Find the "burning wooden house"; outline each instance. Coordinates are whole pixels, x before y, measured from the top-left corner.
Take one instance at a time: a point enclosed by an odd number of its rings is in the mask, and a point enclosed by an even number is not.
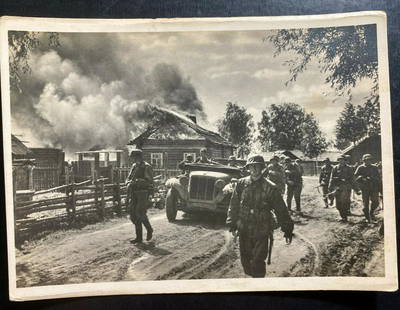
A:
[[[199,156],[201,148],[207,148],[209,156],[214,160],[225,159],[234,153],[234,146],[229,142],[217,133],[206,129],[197,124],[196,117],[192,116],[184,116],[173,111],[163,109],[157,107],[154,112],[158,117],[158,122],[149,127],[141,134],[129,142],[128,146],[139,148],[143,150],[144,160],[152,164],[155,173],[162,174],[167,177],[178,174],[180,171],[177,167],[178,163],[185,159],[188,155],[192,155],[194,160]]]

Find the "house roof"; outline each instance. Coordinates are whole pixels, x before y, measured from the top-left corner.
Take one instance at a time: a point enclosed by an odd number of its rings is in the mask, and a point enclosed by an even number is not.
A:
[[[26,146],[24,145],[22,141],[18,139],[15,135],[11,134],[12,140],[12,154],[15,155],[20,156],[24,156],[31,155],[32,153],[30,149]]]
[[[177,112],[159,107],[152,107],[156,112],[160,112],[166,114],[174,120],[178,122],[182,123],[186,125],[193,130],[199,135],[211,142],[217,144],[229,146],[233,145],[217,133],[204,128],[199,125],[189,118]],[[148,138],[160,128],[156,129],[152,128],[149,128],[128,143],[130,145],[136,144],[140,141],[144,141]]]
[[[344,154],[348,153],[359,146],[360,145],[364,143],[368,140],[378,136],[380,137],[380,135],[370,136],[372,135],[366,135],[355,143],[356,144],[351,145],[345,149],[344,149],[342,153]]]
[[[337,157],[339,157],[342,153],[341,151],[329,150],[324,152],[318,156],[318,159],[321,160],[328,158],[332,161],[336,161]]]

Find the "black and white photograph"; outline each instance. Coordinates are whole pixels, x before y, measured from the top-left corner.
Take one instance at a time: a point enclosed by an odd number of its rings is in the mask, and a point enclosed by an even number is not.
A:
[[[397,290],[396,243],[392,148],[386,38],[386,19],[382,11],[291,19],[263,18],[198,19],[118,21],[60,21],[56,19],[2,18],[2,100],[7,209],[8,246],[11,298],[19,300],[89,295],[236,291],[345,289],[362,290]]]

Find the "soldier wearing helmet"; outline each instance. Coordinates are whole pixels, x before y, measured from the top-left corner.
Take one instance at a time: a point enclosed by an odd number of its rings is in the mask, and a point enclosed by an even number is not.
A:
[[[332,168],[331,162],[329,158],[327,158],[323,161],[324,165],[322,166],[319,178],[319,183],[322,189],[324,203],[325,203],[326,208],[328,208],[328,202],[329,200],[329,205],[333,206],[334,199],[333,195],[328,195],[329,193],[329,189],[328,189],[331,173],[333,166]]]
[[[372,154],[364,154],[362,158],[363,164],[360,165],[355,172],[354,176],[357,183],[361,191],[363,203],[363,210],[366,220],[370,222],[375,220],[375,211],[379,205],[379,193],[381,190],[381,177],[377,166],[371,164],[373,159]]]
[[[296,205],[296,210],[300,212],[301,210],[301,194],[303,186],[302,177],[301,172],[295,163],[293,163],[290,157],[286,157],[285,162],[285,172],[287,188],[287,206],[290,211],[291,209],[291,204],[294,196],[294,198]]]
[[[278,188],[283,195],[285,191],[285,173],[283,168],[279,163],[279,159],[281,159],[277,156],[275,155],[270,159],[270,163],[265,170],[264,175],[264,176],[275,184]]]
[[[153,171],[151,165],[144,161],[142,151],[138,149],[133,149],[130,154],[130,158],[134,161],[126,181],[127,187],[127,203],[131,221],[135,226],[136,238],[130,242],[135,243],[140,243],[143,241],[142,230],[142,225],[146,227],[147,235],[146,240],[148,241],[152,239],[153,229],[146,214],[149,203],[149,196],[153,191]]]
[[[329,191],[333,193],[336,201],[336,206],[343,222],[347,222],[347,219],[350,214],[351,192],[352,188],[354,188],[353,169],[347,165],[345,156],[339,156],[337,159],[339,165],[333,166],[331,174],[329,184]]]
[[[271,211],[274,211],[282,230],[287,238],[287,242],[291,242],[293,228],[293,224],[280,192],[276,186],[262,176],[262,172],[265,167],[265,163],[262,156],[256,155],[248,158],[246,167],[250,172],[249,176],[239,179],[234,188],[229,207],[227,217],[227,223],[230,227],[230,231],[234,234],[237,232],[239,236],[239,240],[241,263],[245,273],[253,277],[264,277],[266,273],[266,268],[265,261],[272,248],[273,218]]]
[[[193,156],[189,154],[188,154],[185,159],[180,162],[179,161],[178,168],[182,170],[182,174],[188,174],[189,172],[189,171],[186,166],[186,164],[194,163],[193,162]]]

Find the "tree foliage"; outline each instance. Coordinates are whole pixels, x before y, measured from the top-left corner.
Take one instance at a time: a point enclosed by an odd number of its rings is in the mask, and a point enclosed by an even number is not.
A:
[[[273,104],[262,112],[262,119],[258,124],[259,134],[258,139],[262,146],[264,151],[288,150],[299,149],[307,156],[313,158],[322,153],[327,148],[328,143],[319,126],[318,122],[312,113],[307,114],[300,105],[292,103],[286,103],[278,105]]]
[[[240,149],[241,153],[248,154],[250,151],[250,145],[253,135],[254,127],[254,123],[252,120],[252,115],[246,111],[245,107],[240,107],[237,103],[227,102],[226,108],[224,116],[217,123],[218,130],[221,135]]]
[[[8,34],[9,54],[10,72],[10,85],[11,89],[21,92],[20,83],[23,74],[31,74],[31,69],[29,63],[29,56],[35,49],[39,47],[42,41],[41,37],[45,36],[49,46],[59,46],[59,37],[58,33],[45,33],[39,34],[38,32],[10,31]]]
[[[376,38],[376,25],[364,25],[360,26],[332,27],[320,28],[279,30],[265,39],[273,43],[276,49],[275,56],[289,51],[295,54],[294,58],[284,63],[289,66],[291,76],[287,83],[295,81],[300,73],[306,70],[312,59],[317,59],[320,71],[327,74],[325,82],[328,83],[341,95],[345,92],[351,93],[351,88],[364,78],[370,78],[374,81],[374,85],[371,90],[371,97],[377,97],[378,84],[378,68]]]
[[[380,123],[379,110],[377,110],[377,103],[369,100],[362,105],[356,106],[349,102],[347,102],[336,123],[336,139],[335,146],[339,149],[344,149],[350,145],[355,143],[360,139],[366,135],[380,134]]]
[[[293,53],[293,58],[285,63],[289,67],[290,77],[286,84],[296,81],[298,75],[305,71],[312,61],[316,59],[321,72],[326,74],[326,82],[337,92],[338,96],[348,95],[348,102],[337,121],[335,146],[342,149],[348,146],[367,134],[376,134],[380,132],[380,117],[378,83],[378,70],[376,25],[354,26],[301,29],[278,30],[266,38],[276,47],[275,56],[285,52]],[[369,94],[362,105],[355,106],[350,103],[352,99],[351,90],[357,83],[366,78],[372,79],[373,83]]]

